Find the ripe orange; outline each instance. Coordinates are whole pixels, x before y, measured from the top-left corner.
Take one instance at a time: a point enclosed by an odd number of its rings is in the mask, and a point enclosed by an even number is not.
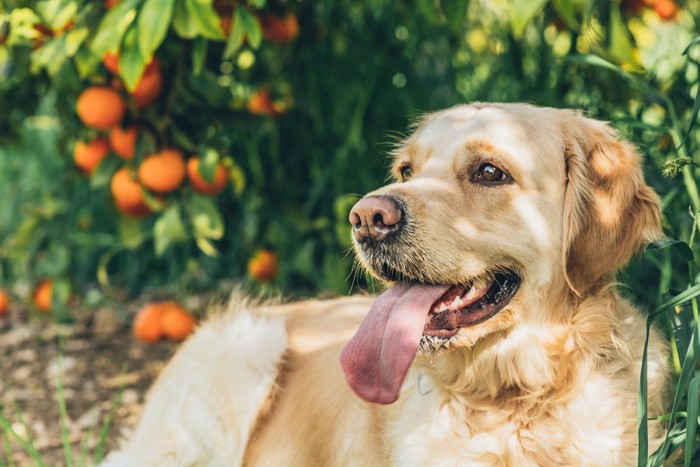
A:
[[[124,129],[119,126],[117,126],[110,131],[109,138],[109,143],[116,154],[126,160],[132,160],[135,154],[135,149],[138,132],[138,127],[132,126]]]
[[[112,9],[114,7],[118,4],[119,4],[121,0],[104,0],[104,7],[108,10]]]
[[[196,192],[207,195],[211,195],[218,194],[225,186],[228,180],[228,175],[224,165],[218,162],[214,175],[214,181],[211,183],[201,176],[199,170],[200,158],[196,156],[189,159],[187,163],[187,173],[191,186]]]
[[[109,51],[106,51],[102,59],[102,62],[105,67],[109,71],[114,74],[119,74],[119,55]]]
[[[152,303],[141,308],[137,314],[133,322],[132,329],[134,336],[140,340],[149,343],[157,342],[163,335],[161,324],[161,320],[163,315],[164,309],[160,303]]]
[[[270,116],[277,116],[279,113],[271,98],[269,89],[265,87],[262,87],[255,92],[248,100],[247,108],[248,112],[255,115]]]
[[[267,250],[261,250],[254,255],[249,261],[247,266],[250,276],[255,280],[259,282],[270,282],[276,278],[278,271],[278,260],[277,256],[274,252]]]
[[[76,142],[74,149],[74,160],[76,164],[82,171],[88,175],[92,174],[103,159],[107,156],[110,151],[110,147],[109,144],[105,138],[97,138],[87,143],[80,141]]]
[[[111,182],[111,192],[118,210],[128,217],[138,218],[147,217],[153,213],[145,202],[141,186],[131,175],[129,170],[124,167],[114,173]]]
[[[660,0],[652,6],[656,12],[663,21],[670,21],[675,19],[678,13],[678,8],[673,0]]]
[[[259,18],[264,38],[271,42],[278,43],[284,43],[289,42],[298,36],[299,30],[298,19],[294,13],[289,12],[285,16],[263,15]]]
[[[43,279],[36,287],[32,295],[32,301],[36,308],[45,313],[50,313],[52,306],[52,301],[53,285],[51,279]]]
[[[9,311],[10,299],[9,295],[4,290],[0,289],[0,317],[5,316],[8,312]]]
[[[77,113],[82,122],[89,127],[101,130],[107,130],[120,124],[126,109],[125,103],[121,96],[114,90],[108,87],[101,87],[96,86],[88,88],[82,92],[77,101]]]
[[[136,86],[133,92],[131,93],[138,108],[143,109],[151,105],[157,99],[161,92],[162,88],[162,74],[160,68],[159,61],[154,58],[145,69],[142,76]]]
[[[161,328],[164,335],[173,340],[178,341],[184,340],[194,329],[197,323],[196,319],[177,303],[171,302],[162,302],[163,314],[161,320]]]
[[[171,148],[166,148],[147,157],[140,166],[138,174],[140,180],[144,186],[157,193],[167,193],[179,187],[182,183],[186,174],[186,167],[183,154],[179,150]]]

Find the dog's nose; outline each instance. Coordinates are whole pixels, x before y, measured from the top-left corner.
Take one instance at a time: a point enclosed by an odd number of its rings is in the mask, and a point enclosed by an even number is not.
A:
[[[392,235],[397,233],[400,229],[403,216],[401,206],[397,199],[389,196],[368,196],[363,198],[355,204],[350,213],[349,220],[353,227],[353,235],[358,242],[363,243],[370,241],[381,241]]]

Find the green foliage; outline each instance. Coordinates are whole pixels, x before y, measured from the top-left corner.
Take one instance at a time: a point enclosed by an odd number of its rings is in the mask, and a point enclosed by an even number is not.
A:
[[[272,286],[286,293],[348,292],[349,282],[367,285],[365,278],[353,274],[346,214],[354,199],[384,183],[387,144],[400,139],[409,121],[420,113],[467,101],[526,101],[548,106],[581,108],[590,116],[610,121],[644,153],[647,178],[662,197],[667,240],[652,247],[621,276],[633,297],[658,311],[652,317],[667,331],[678,379],[667,443],[648,461],[655,466],[678,447],[686,446],[686,466],[697,460],[698,248],[697,237],[700,91],[700,5],[694,2],[671,3],[677,11],[661,10],[654,1],[620,0],[605,2],[586,0],[455,2],[427,0],[407,1],[122,0],[109,10],[100,2],[81,0],[7,1],[0,6],[0,99],[6,111],[0,113],[0,283],[24,294],[46,276],[56,280],[54,317],[69,320],[65,301],[100,283],[104,291],[174,286],[187,292],[210,287],[226,277],[252,285],[245,262],[260,248],[274,249],[280,257],[279,276]],[[189,157],[202,156],[199,175],[211,182],[219,162],[225,166],[230,182],[218,196],[199,195],[189,183],[164,196],[143,189],[147,204],[155,214],[144,219],[130,219],[116,211],[110,189],[111,176],[122,165],[136,171],[147,155],[163,147],[178,147]],[[76,98],[87,86],[116,83],[129,106],[124,124],[139,124],[135,158],[129,162],[110,154],[88,179],[72,164],[73,143],[105,134],[82,125],[75,112]],[[163,87],[153,104],[139,108],[131,96],[156,56]],[[119,55],[119,71],[113,75],[100,63],[106,51]],[[645,398],[640,398],[640,441],[646,438]],[[648,454],[642,441],[640,465]]]

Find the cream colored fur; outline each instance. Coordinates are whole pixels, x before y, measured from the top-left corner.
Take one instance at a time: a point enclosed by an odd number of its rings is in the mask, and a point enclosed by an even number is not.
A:
[[[645,316],[617,292],[613,274],[642,246],[660,236],[659,199],[644,182],[637,153],[607,126],[571,111],[541,108],[519,104],[458,106],[426,117],[411,137],[394,152],[397,181],[371,194],[401,197],[414,222],[399,244],[395,267],[430,283],[461,283],[499,267],[514,268],[522,277],[521,287],[506,308],[486,322],[461,329],[454,340],[439,352],[419,352],[396,403],[382,407],[359,399],[345,383],[338,356],[372,304],[372,297],[353,297],[252,308],[235,300],[226,314],[212,318],[181,348],[151,391],[141,423],[126,448],[110,457],[108,465],[384,466],[479,466],[635,465],[637,445],[637,394],[645,331]],[[668,377],[666,345],[658,332],[652,331],[648,354],[649,408],[651,417],[664,412]],[[484,160],[508,171],[515,183],[498,187],[473,184],[469,175]],[[370,272],[379,274],[372,259],[358,249],[358,257]],[[663,427],[650,422],[651,444],[657,446]],[[413,178],[400,181],[401,167],[412,166]]]

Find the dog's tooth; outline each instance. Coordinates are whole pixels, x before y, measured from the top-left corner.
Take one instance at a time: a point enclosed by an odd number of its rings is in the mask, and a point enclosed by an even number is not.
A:
[[[479,289],[475,283],[469,290],[465,296],[464,298],[466,301],[470,301],[474,299],[478,295],[479,291]]]
[[[438,312],[442,312],[446,310],[447,310],[447,305],[443,302],[439,305]]]
[[[451,305],[453,308],[457,308],[461,306],[463,302],[461,297],[460,296],[456,296]]]

